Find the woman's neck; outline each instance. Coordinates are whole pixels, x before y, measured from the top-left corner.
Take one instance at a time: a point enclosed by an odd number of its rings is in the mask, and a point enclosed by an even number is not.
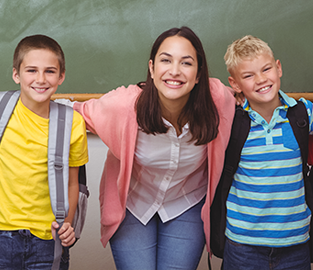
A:
[[[167,106],[163,104],[161,104],[162,116],[164,118],[172,124],[176,131],[178,137],[182,132],[182,127],[179,126],[178,121],[180,115],[184,106]],[[183,120],[182,125],[182,126],[187,123]]]

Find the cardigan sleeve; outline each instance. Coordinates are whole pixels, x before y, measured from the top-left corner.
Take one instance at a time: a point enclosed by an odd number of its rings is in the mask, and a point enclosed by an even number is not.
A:
[[[204,223],[204,229],[206,238],[206,242],[207,250],[210,251],[210,208],[215,192],[219,180],[222,173],[225,154],[229,139],[235,110],[235,99],[232,94],[229,87],[226,86],[217,79],[213,78],[210,78],[210,88],[213,99],[218,111],[220,121],[218,130],[219,130],[217,137],[212,141],[208,145],[208,188],[207,192],[206,201],[203,207],[202,212],[202,219]]]
[[[139,87],[135,85],[131,85],[126,88],[123,86],[104,94],[100,99],[92,99],[85,102],[76,102],[72,107],[82,115],[86,123],[86,128],[90,131],[98,135],[101,139],[118,158],[120,151],[120,143],[125,135],[124,130],[129,123],[134,123],[134,119],[136,118],[135,105],[137,98],[141,91]],[[133,129],[137,127],[132,127]]]

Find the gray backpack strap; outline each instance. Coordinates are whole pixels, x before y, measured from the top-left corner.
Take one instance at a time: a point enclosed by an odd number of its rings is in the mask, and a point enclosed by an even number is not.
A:
[[[63,225],[65,217],[67,216],[69,207],[68,196],[69,157],[70,143],[73,114],[73,109],[70,107],[50,101],[49,131],[48,152],[48,175],[51,206],[57,222],[59,225],[59,229]],[[62,254],[62,245],[57,233],[56,232],[54,260],[52,270],[59,269],[60,262]]]
[[[20,91],[15,90],[17,91],[12,91],[0,92],[0,142],[1,142],[4,131],[16,105],[20,95]]]

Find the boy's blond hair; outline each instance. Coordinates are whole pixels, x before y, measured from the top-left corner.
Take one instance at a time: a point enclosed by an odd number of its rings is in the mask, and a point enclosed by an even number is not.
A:
[[[227,67],[228,73],[232,73],[233,69],[237,66],[242,59],[247,58],[253,58],[263,53],[268,53],[270,56],[274,57],[273,53],[271,49],[268,45],[267,43],[260,39],[250,35],[247,35],[243,37],[234,41],[233,43],[228,46],[227,51],[224,57],[225,63]]]
[[[19,75],[20,67],[25,55],[30,51],[32,50],[45,49],[52,51],[57,56],[59,64],[60,71],[60,75],[65,72],[65,59],[63,51],[60,45],[53,39],[47,36],[43,35],[31,35],[33,36],[28,36],[22,39],[17,46],[14,53],[13,60],[13,69],[14,67]]]

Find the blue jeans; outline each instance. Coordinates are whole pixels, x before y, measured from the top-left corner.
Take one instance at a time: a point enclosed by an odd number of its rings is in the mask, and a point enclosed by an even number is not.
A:
[[[282,269],[287,270],[287,269],[294,270],[310,270],[310,252],[308,243],[288,247],[276,248],[261,246],[253,246],[236,243],[227,238],[226,241],[224,251],[223,270],[228,270],[232,269],[237,270],[250,269],[265,270],[272,269],[278,270]]]
[[[182,269],[191,270],[196,269],[201,258],[205,243],[205,237],[203,227],[203,223],[201,219],[201,210],[204,203],[204,198],[202,201],[181,215],[174,219],[165,223],[162,222],[157,213],[145,226],[139,221],[126,209],[126,216],[117,231],[110,240],[110,244],[116,267],[119,270],[136,270],[140,269],[151,270],[159,270]]]
[[[20,230],[18,231],[0,231],[0,269],[11,270],[17,270],[15,269],[24,270],[40,270],[51,269],[54,257],[54,240],[43,240],[39,238],[32,235],[29,230]]]

